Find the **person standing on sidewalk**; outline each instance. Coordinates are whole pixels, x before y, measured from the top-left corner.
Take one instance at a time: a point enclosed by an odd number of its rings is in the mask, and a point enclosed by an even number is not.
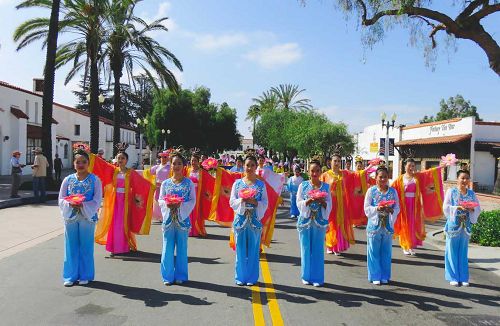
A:
[[[65,251],[63,269],[63,284],[67,287],[72,286],[77,280],[80,285],[85,285],[94,280],[95,275],[94,260],[94,237],[95,225],[98,219],[97,213],[102,201],[102,185],[100,180],[96,175],[89,173],[88,169],[89,165],[89,155],[87,152],[88,148],[83,145],[74,151],[74,166],[76,173],[67,176],[62,183],[59,195],[59,205],[64,222]]]
[[[63,167],[62,160],[60,159],[58,154],[55,154],[54,164],[55,178],[57,182],[60,182],[61,180],[61,172]]]
[[[470,183],[470,172],[466,170],[459,170],[457,174],[457,186],[447,190],[443,204],[443,209],[446,219],[446,223],[444,231],[446,236],[445,261],[445,279],[449,282],[451,286],[459,286],[459,282],[463,286],[469,286],[468,253],[468,246],[472,225],[476,223],[481,211],[478,200],[474,191],[468,188]]]
[[[19,159],[21,154],[19,151],[15,151],[12,153],[11,164],[11,173],[12,177],[11,190],[11,198],[19,198],[18,191],[20,184],[22,172],[22,168],[26,165],[20,164]]]
[[[46,157],[43,154],[41,148],[38,147],[34,149],[35,157],[34,162],[32,166],[33,172],[33,189],[36,202],[40,203],[45,202],[46,198],[45,183],[47,172],[47,168],[49,164]]]

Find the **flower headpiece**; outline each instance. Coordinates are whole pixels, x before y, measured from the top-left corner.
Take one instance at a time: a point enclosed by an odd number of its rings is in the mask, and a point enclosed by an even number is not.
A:
[[[266,152],[264,148],[261,148],[256,150],[256,154],[260,156],[264,156],[264,157],[266,156]]]
[[[189,151],[191,154],[191,156],[200,157],[201,153],[201,150],[199,148],[193,147],[195,148],[191,148]]]
[[[317,161],[321,162],[321,158],[322,158],[320,154],[313,154],[310,158],[311,161]]]
[[[339,143],[338,143],[331,147],[332,154],[335,156],[339,156],[340,158],[343,150],[343,146]]]
[[[116,147],[118,151],[119,152],[125,152],[129,146],[129,144],[124,142],[122,142],[117,144],[116,143]]]
[[[166,157],[168,158],[170,154],[169,150],[165,150],[161,152],[157,155],[160,157]]]
[[[346,161],[348,161],[352,162],[353,161],[353,157],[351,155],[347,155],[345,158]]]
[[[90,154],[90,148],[88,144],[82,143],[76,143],[74,144],[73,145],[73,152],[75,155],[83,152],[88,154],[89,152]]]
[[[354,159],[356,163],[359,162],[363,162],[363,157],[362,157],[359,155],[357,155]]]

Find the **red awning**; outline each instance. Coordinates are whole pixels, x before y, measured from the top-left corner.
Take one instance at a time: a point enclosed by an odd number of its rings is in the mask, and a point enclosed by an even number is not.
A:
[[[458,143],[469,139],[473,136],[470,134],[466,134],[464,135],[448,136],[428,138],[406,140],[395,143],[395,146],[401,146],[422,145],[445,144]]]
[[[15,117],[19,119],[23,118],[25,119],[29,119],[29,116],[27,115],[21,110],[15,107],[11,107],[10,111]]]

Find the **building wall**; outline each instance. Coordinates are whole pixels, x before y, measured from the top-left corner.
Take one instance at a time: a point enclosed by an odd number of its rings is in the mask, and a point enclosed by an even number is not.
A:
[[[473,117],[469,117],[467,118],[463,118],[457,121],[451,122],[447,122],[439,124],[425,125],[418,127],[408,127],[403,129],[401,137],[401,140],[408,140],[429,138],[438,137],[449,136],[453,136],[467,134],[472,134],[473,130],[474,122],[475,121]]]
[[[473,181],[478,184],[478,190],[483,190],[480,188],[487,188],[484,190],[492,190],[495,182],[495,174],[494,174],[496,167],[495,165],[496,161],[495,157],[489,152],[479,151],[475,151],[475,160],[474,164],[475,168],[475,175]]]

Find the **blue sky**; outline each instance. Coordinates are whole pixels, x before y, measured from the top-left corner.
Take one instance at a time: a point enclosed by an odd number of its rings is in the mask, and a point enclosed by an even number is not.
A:
[[[296,84],[306,89],[305,96],[311,100],[314,107],[323,112],[334,122],[342,121],[348,124],[351,131],[359,131],[366,125],[378,123],[381,112],[398,113],[398,122],[408,124],[415,123],[424,115],[436,114],[440,99],[460,94],[477,106],[481,117],[486,120],[500,121],[500,78],[489,69],[485,54],[470,41],[456,40],[457,51],[443,47],[439,50],[434,72],[426,66],[422,47],[410,47],[408,30],[396,28],[387,33],[385,38],[371,50],[364,48],[361,41],[361,31],[355,18],[348,20],[327,0],[309,0],[304,8],[297,0],[184,0],[159,1],[146,0],[137,9],[139,14],[148,20],[165,16],[171,17],[167,24],[171,31],[157,36],[159,41],[172,51],[183,63],[184,71],[175,73],[184,88],[205,85],[211,89],[213,102],[227,102],[238,110],[238,126],[241,133],[248,137],[250,124],[245,117],[252,98],[260,95],[264,90],[282,83]],[[41,77],[45,56],[39,44],[34,44],[16,53],[12,37],[13,29],[29,17],[47,15],[47,11],[27,10],[14,10],[15,0],[0,0],[0,80],[31,89],[33,77]],[[71,92],[78,80],[64,87],[63,82],[67,69],[56,72],[56,101],[69,105],[75,105],[75,99]],[[500,33],[499,14],[484,21],[487,30],[497,37]]]

